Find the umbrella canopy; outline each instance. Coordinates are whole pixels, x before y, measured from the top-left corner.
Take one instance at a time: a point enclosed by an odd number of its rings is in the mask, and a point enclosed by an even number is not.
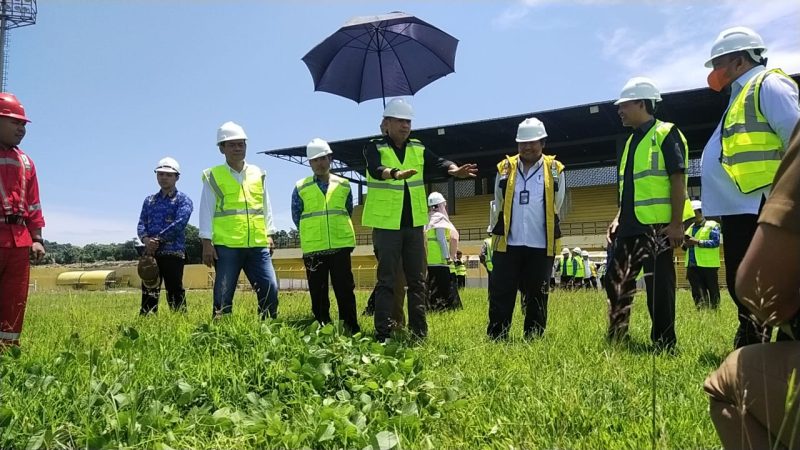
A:
[[[455,54],[458,40],[441,30],[413,16],[399,12],[384,15],[359,17],[349,20],[345,25],[306,54],[303,59],[312,75],[316,91],[328,92],[359,102],[376,98],[412,95],[428,84],[454,71]]]

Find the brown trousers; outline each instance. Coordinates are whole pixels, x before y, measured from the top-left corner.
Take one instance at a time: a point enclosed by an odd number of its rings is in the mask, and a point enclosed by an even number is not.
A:
[[[760,449],[785,448],[800,449],[800,414],[798,390],[800,386],[800,341],[785,341],[773,343],[747,345],[729,354],[719,368],[706,379],[704,389],[710,396],[710,415],[724,449]],[[790,378],[795,371],[794,399],[787,399]],[[793,400],[787,410],[786,406],[789,400]]]

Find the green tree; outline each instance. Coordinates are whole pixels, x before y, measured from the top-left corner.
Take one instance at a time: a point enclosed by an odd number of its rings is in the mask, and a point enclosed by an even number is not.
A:
[[[187,264],[198,264],[202,262],[202,243],[199,234],[199,229],[193,225],[187,224],[185,232],[186,256],[186,260]]]

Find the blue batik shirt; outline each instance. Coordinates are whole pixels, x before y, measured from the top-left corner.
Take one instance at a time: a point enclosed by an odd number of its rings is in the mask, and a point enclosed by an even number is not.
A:
[[[702,248],[716,248],[720,246],[720,229],[718,225],[711,230],[708,240],[700,240],[698,246]],[[695,253],[695,247],[688,247],[688,265],[691,267],[696,267],[697,265]],[[696,234],[706,221],[704,221],[702,225],[692,224],[692,234]]]
[[[185,257],[185,229],[193,210],[193,204],[190,198],[183,193],[176,190],[172,193],[166,195],[161,191],[145,198],[142,208],[137,229],[137,233],[140,239],[149,238],[158,238],[161,242],[156,252],[156,256],[174,256]]]

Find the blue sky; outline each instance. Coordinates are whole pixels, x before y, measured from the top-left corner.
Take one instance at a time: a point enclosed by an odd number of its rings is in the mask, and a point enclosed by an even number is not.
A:
[[[615,98],[628,77],[643,75],[653,77],[665,92],[704,86],[707,72],[703,65],[715,36],[725,27],[744,24],[760,31],[768,46],[769,66],[800,73],[800,3],[793,0],[751,0],[702,2],[538,1],[325,2],[187,1],[60,1],[40,1],[37,25],[11,31],[7,90],[19,96],[32,120],[22,146],[37,163],[48,239],[76,244],[118,242],[133,238],[143,197],[157,190],[153,169],[161,156],[174,156],[183,167],[178,187],[199,203],[201,170],[223,162],[214,144],[216,127],[230,119],[244,125],[249,136],[248,161],[267,169],[277,227],[287,230],[291,225],[289,205],[293,182],[311,172],[307,168],[261,155],[257,151],[304,144],[314,137],[337,140],[375,134],[382,109],[380,99],[359,104],[327,93],[316,92],[301,56],[353,16],[380,14],[400,9],[442,28],[460,40],[454,73],[435,82],[410,99],[417,111],[413,126],[418,128],[518,114]]]

